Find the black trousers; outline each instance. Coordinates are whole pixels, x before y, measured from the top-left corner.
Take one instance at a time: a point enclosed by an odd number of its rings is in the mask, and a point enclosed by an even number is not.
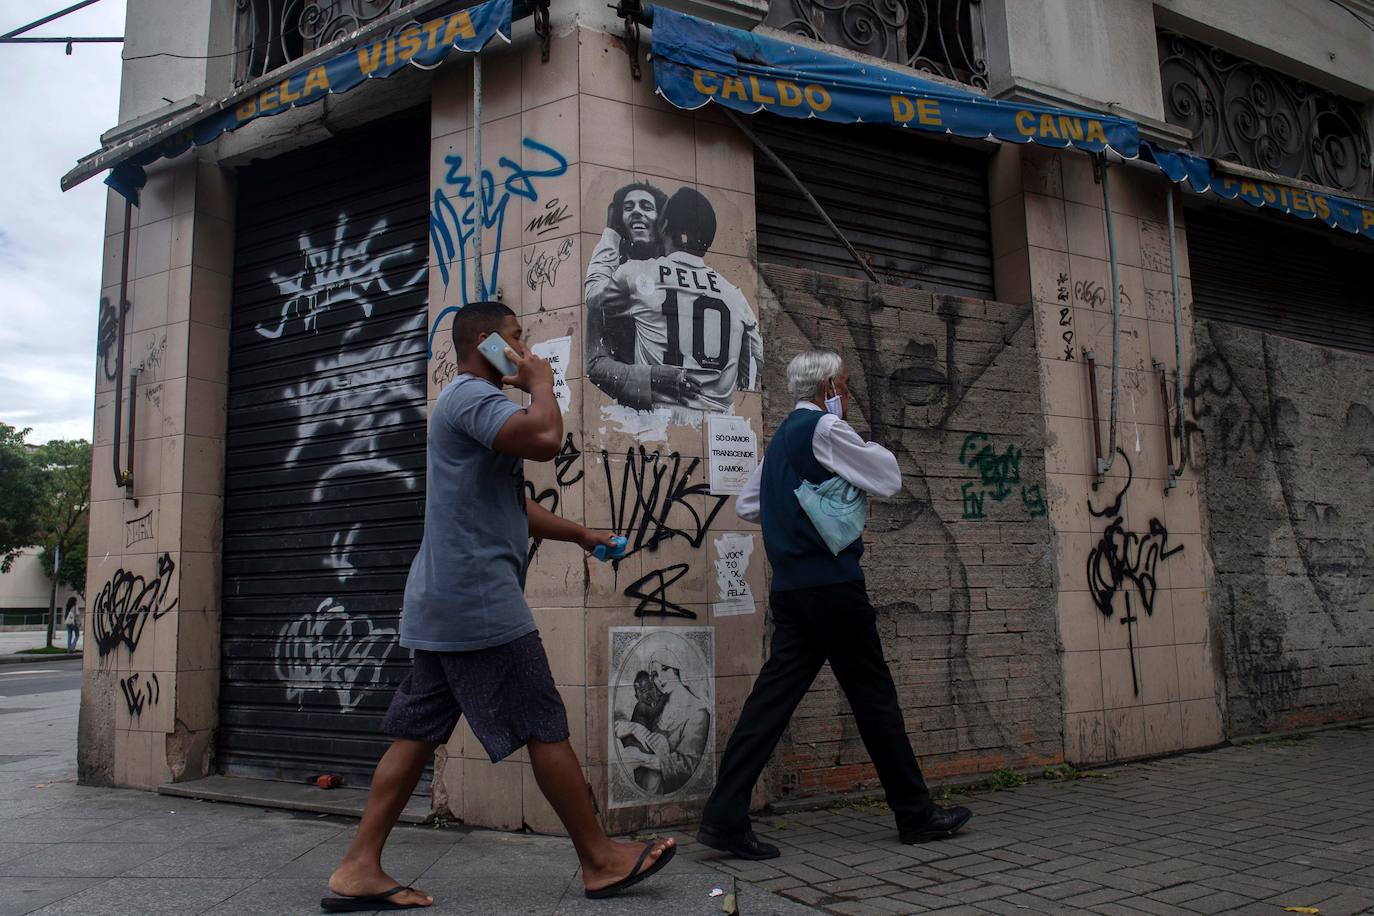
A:
[[[749,827],[749,800],[755,784],[795,710],[827,660],[850,705],[862,739],[874,764],[900,831],[921,826],[929,818],[933,803],[906,733],[895,686],[883,656],[875,615],[862,581],[806,589],[773,592],[769,599],[775,628],[770,653],[741,712],[737,725],[726,746],[715,788],[705,807],[702,826],[723,833],[737,833]]]

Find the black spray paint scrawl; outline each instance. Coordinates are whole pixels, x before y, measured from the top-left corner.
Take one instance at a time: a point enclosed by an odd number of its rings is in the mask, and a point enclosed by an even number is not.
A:
[[[1094,517],[1108,519],[1107,527],[1087,558],[1087,580],[1095,605],[1105,618],[1114,616],[1116,594],[1123,594],[1126,612],[1120,620],[1127,629],[1134,693],[1140,694],[1135,655],[1134,628],[1139,619],[1132,610],[1132,593],[1148,616],[1152,616],[1157,589],[1156,570],[1160,562],[1183,550],[1183,545],[1168,548],[1169,531],[1157,517],[1150,518],[1147,534],[1128,532],[1124,525],[1123,502],[1134,478],[1131,464],[1124,451],[1118,448],[1117,453],[1126,463],[1127,479],[1113,502],[1102,510],[1094,509],[1090,500],[1087,508]]]

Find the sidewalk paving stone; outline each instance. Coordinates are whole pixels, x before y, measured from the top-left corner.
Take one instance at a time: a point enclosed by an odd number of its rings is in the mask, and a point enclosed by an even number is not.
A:
[[[1188,913],[1282,913],[1282,905],[1317,905],[1324,916],[1374,912],[1374,727],[1355,727],[1317,733],[1299,741],[1263,742],[1103,769],[1105,777],[1033,782],[1012,790],[955,797],[976,813],[965,833],[947,841],[907,847],[898,843],[890,812],[880,803],[857,803],[824,810],[789,809],[757,818],[756,829],[784,855],[766,863],[728,859],[694,842],[692,824],[676,829],[682,851],[669,869],[615,901],[586,900],[572,847],[564,838],[463,829],[396,828],[385,861],[399,880],[416,883],[437,897],[431,914],[719,915],[721,901],[709,892],[737,887],[744,916],[800,916],[823,913],[875,916],[924,912],[979,914],[1092,913],[1131,916]],[[4,700],[6,755],[0,757],[0,914],[213,914],[220,916],[287,916],[318,913],[326,881],[353,832],[353,820],[164,797],[144,792],[76,786],[74,779],[76,691]]]

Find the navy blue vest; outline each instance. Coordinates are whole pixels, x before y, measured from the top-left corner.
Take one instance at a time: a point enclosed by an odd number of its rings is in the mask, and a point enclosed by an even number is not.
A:
[[[800,408],[793,411],[778,428],[765,452],[760,493],[764,545],[773,573],[771,590],[781,591],[863,580],[859,561],[864,550],[861,537],[836,556],[832,554],[796,498],[795,491],[803,480],[819,484],[836,475],[817,462],[812,445],[815,426],[825,414],[821,411]]]

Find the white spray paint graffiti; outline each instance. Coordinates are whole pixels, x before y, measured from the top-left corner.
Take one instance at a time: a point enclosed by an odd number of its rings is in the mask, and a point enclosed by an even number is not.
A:
[[[372,244],[388,230],[386,218],[379,219],[366,236],[354,244],[346,244],[349,218],[341,212],[337,222],[332,244],[316,246],[308,232],[303,232],[298,239],[304,265],[298,273],[291,275],[272,273],[271,278],[285,298],[281,311],[281,319],[274,328],[256,324],[256,332],[265,338],[281,338],[292,316],[301,319],[305,330],[316,330],[319,317],[330,310],[354,303],[361,309],[364,318],[370,318],[374,309],[369,297],[378,293],[391,294],[405,291],[427,275],[424,267],[397,290],[390,286],[384,274],[386,264],[390,259],[412,255],[416,247],[413,243],[374,256],[371,252]]]
[[[286,466],[314,470],[311,502],[338,505],[341,490],[355,483],[361,493],[389,479],[413,493],[419,485],[410,472],[388,452],[382,440],[387,433],[412,423],[425,400],[424,377],[413,369],[424,357],[416,342],[428,320],[422,307],[409,316],[385,316],[375,307],[380,299],[412,295],[422,289],[428,275],[423,263],[413,274],[396,276],[395,262],[418,258],[414,242],[375,252],[375,242],[388,230],[387,220],[380,218],[360,241],[346,242],[349,218],[340,214],[332,241],[316,247],[307,231],[298,238],[305,266],[297,275],[271,275],[284,301],[279,325],[255,328],[260,336],[277,339],[300,318],[301,330],[319,333],[326,315],[347,306],[358,312],[334,317],[343,323],[338,347],[317,359],[308,374],[282,389],[283,402],[300,405],[294,445],[285,457]],[[368,688],[382,683],[384,662],[398,635],[393,628],[376,626],[367,615],[352,615],[332,596],[307,615],[280,628],[275,649],[278,676],[288,685],[287,697],[303,703],[305,690],[333,690],[344,714],[354,710]],[[365,525],[360,520],[335,529],[323,563],[343,586],[359,570],[352,561]],[[387,321],[386,334],[375,333],[375,321]]]
[[[325,598],[314,612],[281,627],[276,646],[276,674],[287,686],[287,699],[303,703],[306,690],[332,690],[336,692],[342,713],[352,712],[361,702],[367,689],[380,683],[383,662],[397,635],[394,629],[374,626],[366,616],[354,616],[331,598]]]

